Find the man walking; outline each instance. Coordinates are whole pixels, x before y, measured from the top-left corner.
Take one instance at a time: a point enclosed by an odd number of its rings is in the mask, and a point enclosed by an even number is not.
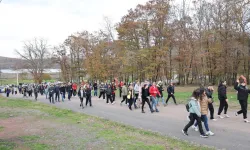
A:
[[[166,104],[168,104],[168,100],[172,97],[174,101],[174,102],[177,106],[176,100],[174,94],[175,92],[173,83],[172,83],[168,86],[167,90],[168,94],[168,97],[166,101]]]

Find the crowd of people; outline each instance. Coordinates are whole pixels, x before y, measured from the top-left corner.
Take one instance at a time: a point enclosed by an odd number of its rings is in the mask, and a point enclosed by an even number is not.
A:
[[[177,106],[175,95],[175,87],[173,83],[170,83],[167,87],[167,96],[166,100],[163,93],[164,89],[163,81],[153,82],[146,81],[142,83],[138,82],[132,83],[124,83],[121,81],[118,85],[116,82],[96,84],[98,82],[80,84],[79,86],[75,83],[55,83],[33,84],[14,86],[8,86],[5,91],[8,98],[10,93],[15,94],[19,93],[24,95],[22,97],[32,97],[34,92],[35,100],[37,100],[39,92],[41,95],[45,94],[50,103],[60,102],[64,102],[66,98],[70,101],[72,96],[79,97],[80,107],[83,108],[88,105],[92,108],[92,91],[94,96],[101,98],[105,101],[106,104],[115,104],[116,100],[116,91],[118,87],[121,100],[120,104],[122,107],[125,103],[129,110],[141,108],[141,112],[145,114],[145,104],[146,102],[151,113],[159,112],[158,106],[161,104],[165,107],[168,103],[168,102],[171,97]],[[186,107],[189,114],[187,118],[189,122],[182,131],[183,135],[188,135],[188,130],[191,126],[196,131],[200,131],[200,136],[204,138],[215,135],[210,129],[209,126],[208,112],[210,112],[210,120],[215,121],[217,120],[214,116],[213,95],[214,89],[212,85],[205,88],[204,87],[194,90]],[[234,88],[237,92],[237,98],[242,109],[234,114],[237,116],[243,114],[244,122],[249,123],[247,119],[247,115],[248,95],[250,91],[247,87],[246,77],[242,76],[235,83]],[[221,81],[218,87],[219,108],[217,114],[219,119],[226,118],[231,118],[227,113],[228,108],[227,87],[226,81]],[[206,132],[203,131],[202,123],[203,121],[206,131]],[[222,115],[223,109],[224,111],[224,115]],[[98,88],[99,90],[99,96],[98,93]]]

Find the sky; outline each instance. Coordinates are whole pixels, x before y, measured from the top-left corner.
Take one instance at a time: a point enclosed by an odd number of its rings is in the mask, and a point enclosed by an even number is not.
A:
[[[102,28],[103,20],[104,16],[108,17],[115,23],[119,22],[122,16],[126,15],[130,8],[135,8],[139,4],[144,4],[149,0],[3,0],[0,4],[0,56],[13,57],[19,57],[14,51],[16,49],[21,51],[24,41],[32,40],[34,37],[46,39],[51,46],[59,45],[61,43],[70,35],[77,32],[86,30],[92,32]]]

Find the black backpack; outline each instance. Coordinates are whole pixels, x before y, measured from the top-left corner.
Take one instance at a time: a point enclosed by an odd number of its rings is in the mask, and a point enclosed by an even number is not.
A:
[[[190,99],[186,105],[186,109],[188,113],[191,106],[192,107],[191,103],[190,105]]]

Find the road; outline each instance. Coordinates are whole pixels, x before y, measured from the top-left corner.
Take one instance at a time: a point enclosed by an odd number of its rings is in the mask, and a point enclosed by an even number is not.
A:
[[[57,107],[61,108],[70,109],[76,112],[84,113],[89,115],[101,117],[110,120],[133,126],[137,128],[141,128],[161,133],[161,134],[192,142],[198,144],[212,146],[218,149],[237,150],[235,149],[246,150],[250,150],[250,124],[244,123],[241,115],[237,117],[234,115],[234,111],[229,111],[231,118],[216,120],[218,121],[209,121],[210,130],[215,133],[215,136],[211,136],[206,139],[200,138],[199,133],[190,128],[188,132],[190,136],[185,136],[180,132],[188,122],[187,122],[186,118],[188,114],[186,110],[184,105],[177,105],[170,104],[166,107],[160,106],[159,108],[160,112],[151,114],[148,108],[146,104],[146,110],[145,108],[146,113],[142,114],[140,109],[130,111],[126,105],[120,106],[120,98],[116,98],[116,105],[106,104],[102,98],[92,97],[93,107],[89,107],[82,109],[79,106],[80,103],[78,97],[73,97],[71,101],[65,100],[67,101],[54,104]],[[49,104],[49,100],[45,99],[45,97],[39,95],[38,100],[44,103]],[[13,96],[11,95],[12,98],[20,98],[23,96],[19,95]],[[32,97],[27,99],[33,99]]]

